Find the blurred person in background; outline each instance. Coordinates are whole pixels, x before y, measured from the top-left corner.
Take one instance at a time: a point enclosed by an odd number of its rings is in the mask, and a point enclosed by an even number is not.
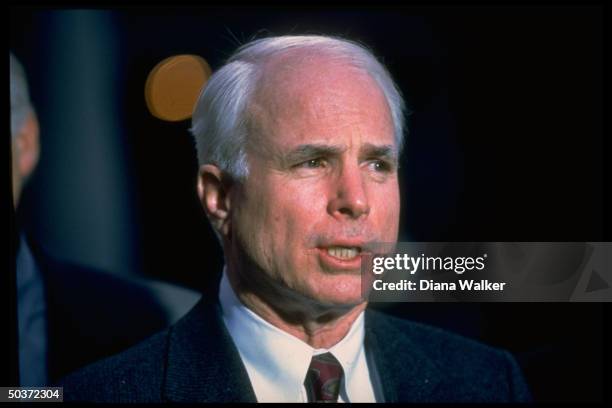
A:
[[[19,202],[23,191],[37,166],[40,154],[40,131],[36,113],[31,103],[25,70],[13,54],[10,53],[10,74],[12,181],[13,205],[17,213],[18,243],[16,262],[19,380],[20,386],[41,386],[50,385],[73,370],[104,357],[121,351],[168,325],[182,312],[185,299],[197,299],[197,294],[163,283],[155,283],[134,278],[119,277],[108,272],[66,262],[53,258],[42,245],[20,228]],[[182,297],[181,303],[175,300]]]

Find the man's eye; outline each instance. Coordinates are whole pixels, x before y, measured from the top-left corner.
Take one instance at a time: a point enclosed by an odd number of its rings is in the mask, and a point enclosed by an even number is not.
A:
[[[381,160],[373,160],[370,164],[370,168],[377,172],[390,172],[392,169],[392,165],[389,163],[385,161]]]
[[[316,158],[314,159],[310,159],[306,161],[299,164],[298,167],[309,168],[316,168],[323,167],[325,163],[323,158]]]

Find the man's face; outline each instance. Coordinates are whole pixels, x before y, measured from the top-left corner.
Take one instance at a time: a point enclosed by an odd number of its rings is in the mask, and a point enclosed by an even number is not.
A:
[[[247,149],[249,175],[243,185],[238,187],[232,210],[231,229],[235,242],[257,267],[243,273],[250,273],[249,280],[263,280],[323,305],[348,305],[361,303],[360,252],[366,251],[372,242],[395,242],[397,238],[400,205],[397,171],[397,154],[390,111],[382,92],[370,77],[340,64],[314,59],[300,66],[281,60],[267,68],[250,109],[250,134]]]

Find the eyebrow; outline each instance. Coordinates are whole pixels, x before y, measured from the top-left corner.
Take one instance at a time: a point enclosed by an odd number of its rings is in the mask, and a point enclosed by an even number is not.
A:
[[[346,149],[346,147],[323,144],[302,144],[293,149],[284,156],[284,161],[289,164],[301,162],[310,159],[318,157],[331,157],[341,155]],[[397,163],[397,156],[396,149],[391,145],[377,145],[366,143],[360,150],[360,157],[370,157],[384,158]]]
[[[371,157],[384,158],[392,161],[397,162],[398,158],[397,152],[394,146],[390,145],[376,145],[368,143],[361,148],[361,155],[367,157]]]
[[[344,147],[321,144],[303,144],[305,145],[300,145],[286,154],[284,158],[287,163],[295,163],[318,157],[327,157],[340,155],[345,149]]]

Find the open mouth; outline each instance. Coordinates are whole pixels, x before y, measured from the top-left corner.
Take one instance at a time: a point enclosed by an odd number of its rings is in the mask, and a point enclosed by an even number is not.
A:
[[[327,248],[326,250],[329,255],[335,258],[342,260],[351,260],[357,257],[361,252],[361,248],[357,247],[332,246]]]

